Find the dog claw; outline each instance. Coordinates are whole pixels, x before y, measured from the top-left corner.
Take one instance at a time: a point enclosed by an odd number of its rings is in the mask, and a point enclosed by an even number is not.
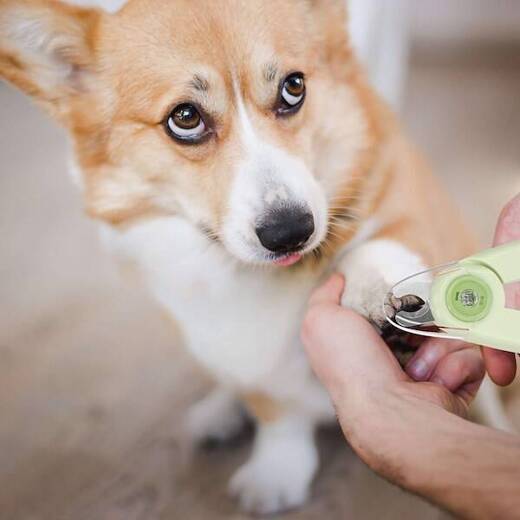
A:
[[[385,312],[389,318],[394,318],[397,313],[402,311],[409,312],[415,312],[419,310],[424,306],[426,302],[421,298],[415,295],[405,295],[401,297],[397,297],[393,295],[388,296],[385,302]]]

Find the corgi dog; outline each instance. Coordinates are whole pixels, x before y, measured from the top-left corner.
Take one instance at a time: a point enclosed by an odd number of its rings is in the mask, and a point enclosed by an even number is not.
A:
[[[214,380],[216,389],[188,412],[187,427],[194,439],[227,439],[243,428],[245,408],[258,424],[251,457],[232,477],[228,488],[246,511],[265,515],[302,505],[308,497],[319,462],[313,434],[317,424],[334,419],[334,410],[326,393],[314,377],[302,349],[298,333],[308,294],[335,268],[345,274],[349,283],[342,302],[383,328],[382,300],[394,283],[429,266],[461,258],[474,251],[475,243],[446,195],[402,133],[397,121],[371,88],[352,50],[347,33],[345,0],[131,0],[116,14],[68,5],[57,0],[0,0],[0,75],[30,95],[69,131],[87,214],[101,222],[106,244],[123,264],[131,264],[162,307],[180,324],[186,348]],[[496,397],[489,393],[488,404],[496,411]]]

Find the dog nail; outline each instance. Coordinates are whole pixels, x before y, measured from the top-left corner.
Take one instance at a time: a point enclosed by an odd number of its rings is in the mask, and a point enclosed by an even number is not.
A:
[[[394,296],[390,296],[390,301],[396,312],[402,311],[409,312],[415,312],[421,309],[425,305],[425,301],[419,297],[415,295],[405,295],[399,298]]]

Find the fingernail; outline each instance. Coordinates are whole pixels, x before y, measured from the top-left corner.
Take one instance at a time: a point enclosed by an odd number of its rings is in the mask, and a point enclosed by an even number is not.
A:
[[[407,373],[414,379],[418,381],[423,381],[427,379],[429,372],[429,366],[422,358],[418,358],[411,363],[407,368]]]

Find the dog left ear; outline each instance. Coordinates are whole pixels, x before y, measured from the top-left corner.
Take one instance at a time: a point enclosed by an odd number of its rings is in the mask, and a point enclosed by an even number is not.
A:
[[[335,20],[336,23],[346,24],[347,20],[347,0],[306,0],[309,5],[314,9],[316,9],[318,15],[328,18],[330,21]]]
[[[347,0],[305,0],[310,8],[312,19],[312,23],[316,31],[317,38],[322,41],[324,54],[323,58],[332,64],[344,65],[351,57],[351,50],[347,25],[348,25]]]
[[[0,0],[0,75],[45,105],[47,109],[59,116],[65,109],[71,97],[87,89],[88,77],[94,66],[93,36],[102,15],[100,11],[75,7],[55,0]]]

